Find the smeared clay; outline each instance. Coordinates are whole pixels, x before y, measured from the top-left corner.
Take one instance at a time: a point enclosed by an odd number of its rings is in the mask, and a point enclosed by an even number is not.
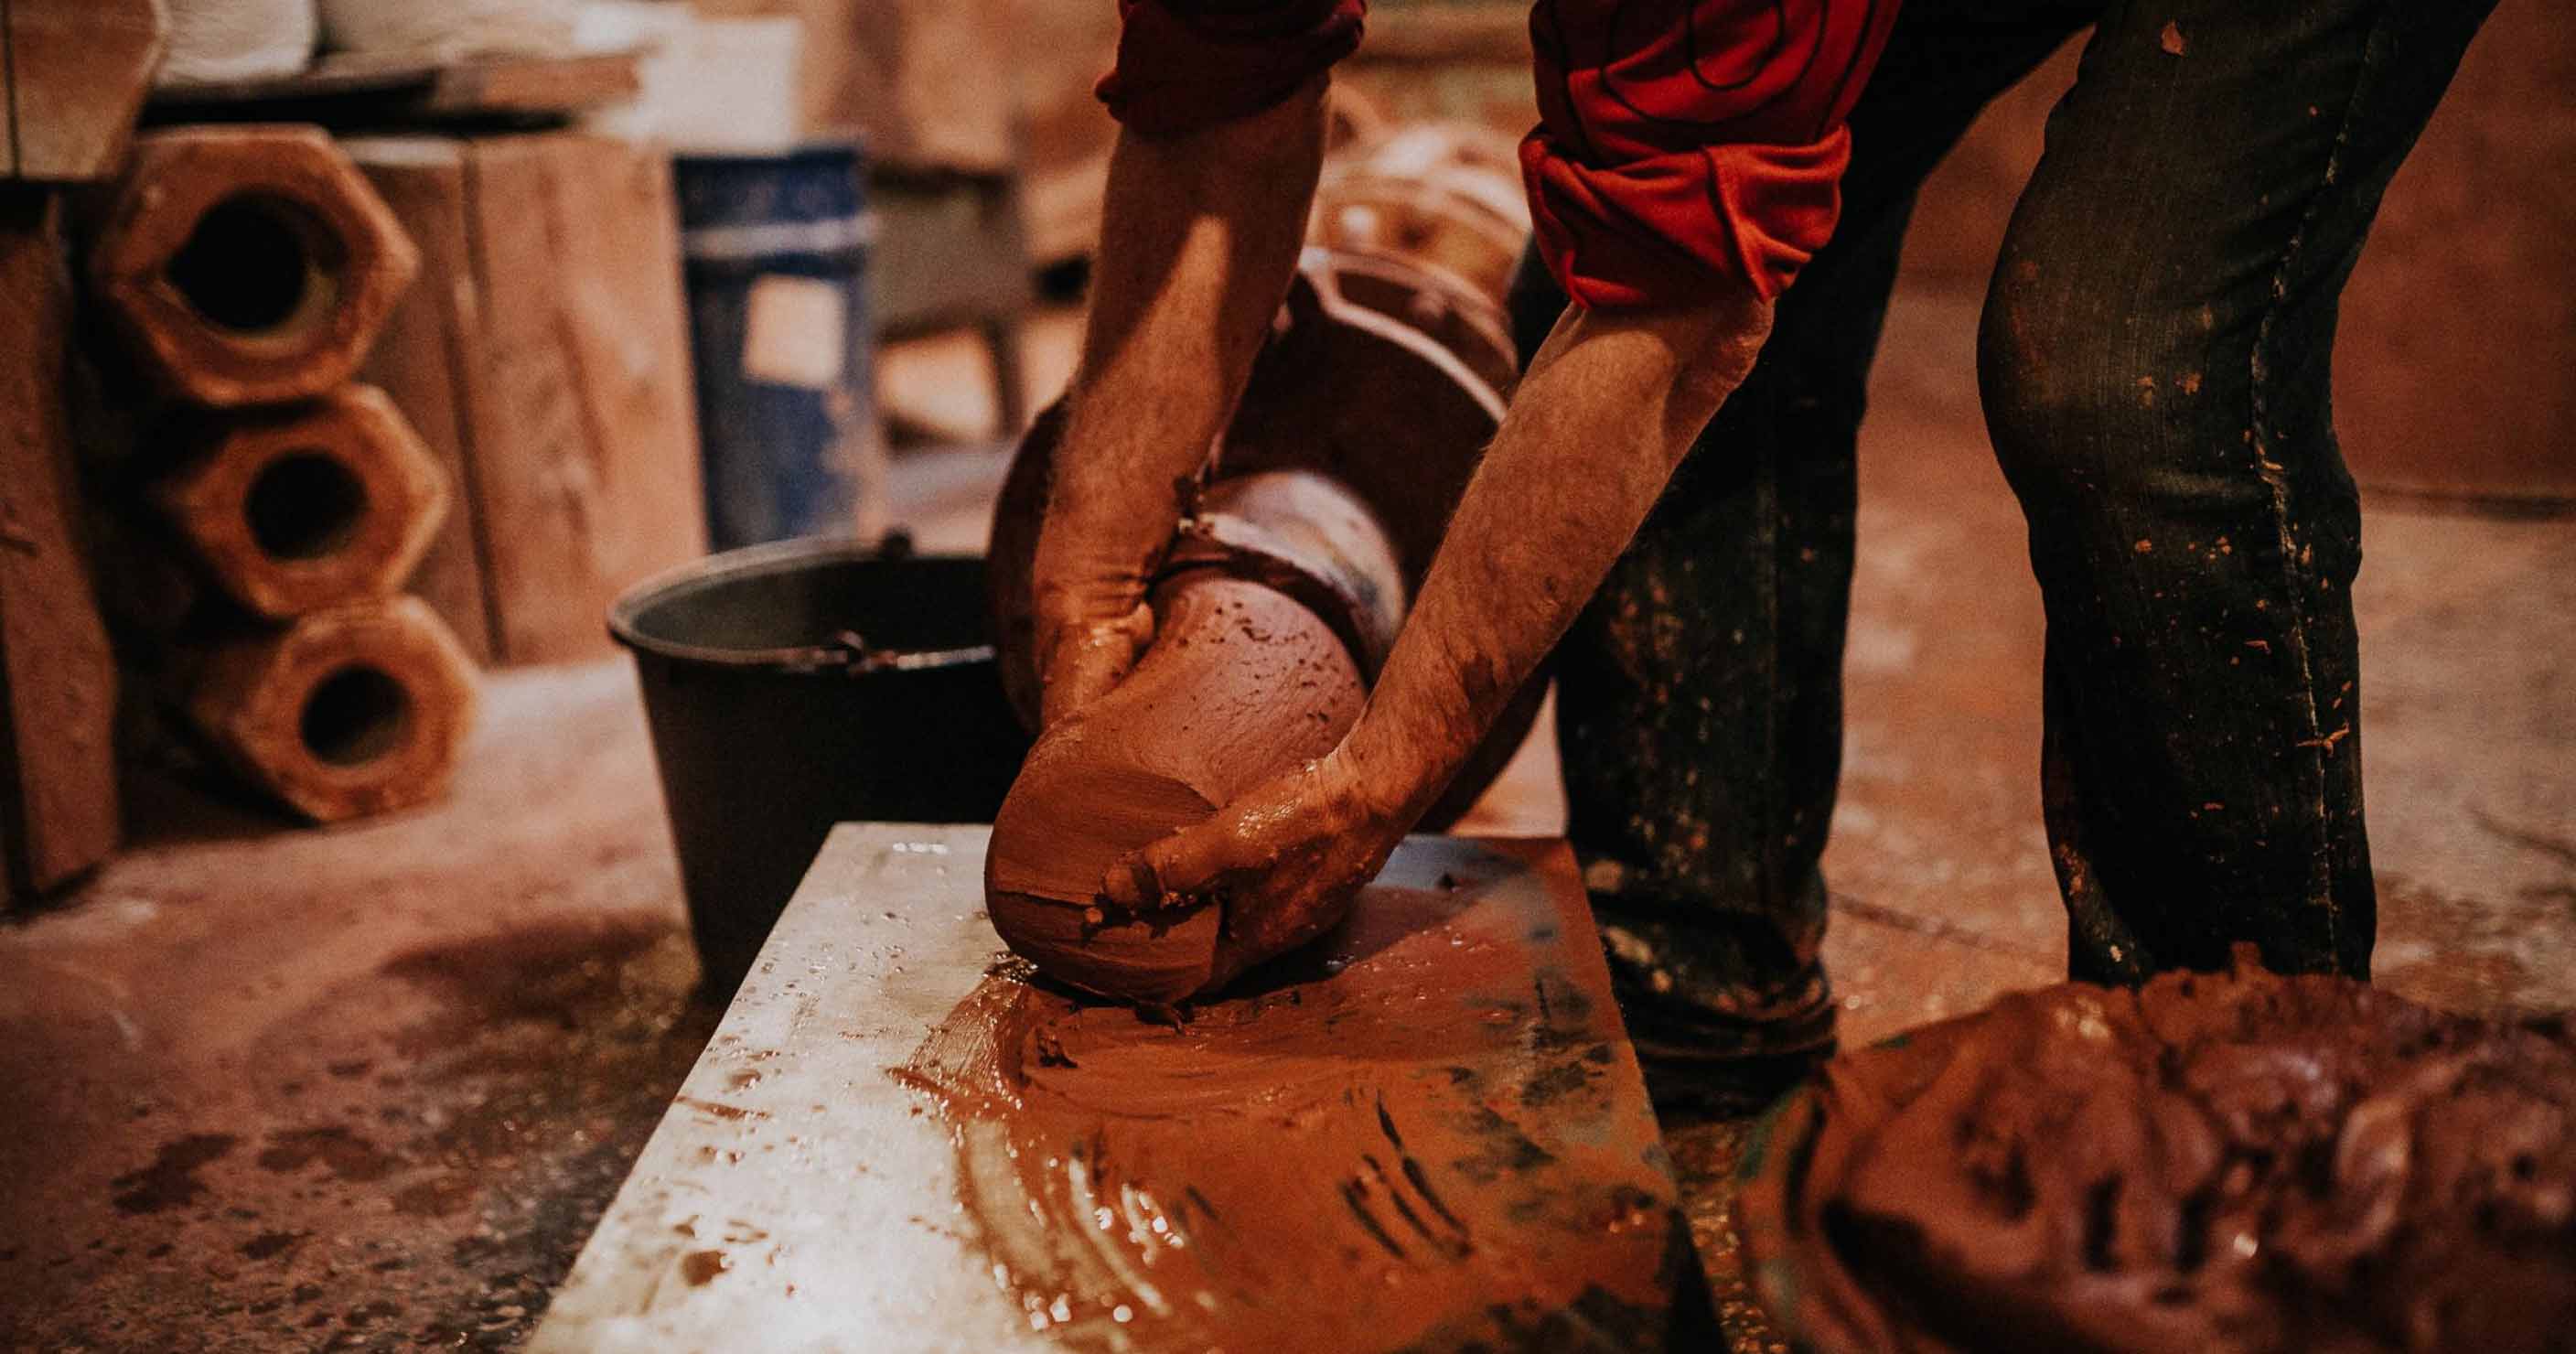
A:
[[[1813,1146],[1802,1171],[1770,1172],[1748,1198],[1748,1248],[1799,1275],[1788,1316],[1829,1348],[1931,1350],[2032,1346],[2081,1350],[2562,1349],[2576,1323],[2576,1046],[2563,1025],[2530,1028],[2436,1014],[2354,982],[2328,977],[2278,978],[2246,965],[2231,975],[2166,975],[2137,992],[2073,984],[2005,999],[1988,1012],[1829,1064],[1812,1112]]]
[[[1030,1325],[1080,1348],[1189,1351],[1654,1348],[1696,1311],[1697,1274],[1643,1093],[1576,889],[1544,887],[1526,867],[1544,847],[1436,845],[1362,892],[1341,928],[1176,1026],[1147,1023],[1127,1007],[1088,1004],[1040,982],[1018,962],[999,967],[926,1040],[897,1076],[934,1096],[956,1134],[964,1209]]]
[[[996,818],[986,873],[987,902],[995,928],[1009,946],[1062,982],[1123,1000],[1171,1004],[1208,985],[1217,953],[1222,911],[1204,904],[1131,914],[1102,906],[1097,898],[1105,870],[1124,853],[1194,823],[1262,780],[1329,752],[1357,719],[1365,697],[1361,676],[1343,642],[1317,614],[1269,586],[1203,569],[1176,574],[1153,593],[1158,633],[1136,668],[1114,691],[1039,739]]]
[[[1212,459],[1197,521],[1172,543],[1171,564],[1209,562],[1203,548],[1213,546],[1219,571],[1272,585],[1334,624],[1367,673],[1381,657],[1399,601],[1418,586],[1446,534],[1448,522],[1505,410],[1495,388],[1438,337],[1342,297],[1333,279],[1351,261],[1328,250],[1309,250]],[[992,627],[1006,692],[1025,722],[1035,725],[1041,701],[1033,566],[1067,411],[1060,400],[1039,414],[1021,441],[995,501],[987,575]],[[1436,831],[1464,813],[1525,741],[1547,686],[1537,677],[1522,688],[1420,823]],[[1319,489],[1345,502],[1319,516],[1308,502]],[[1251,482],[1274,476],[1298,480],[1285,495]],[[1368,529],[1355,533],[1350,508]]]

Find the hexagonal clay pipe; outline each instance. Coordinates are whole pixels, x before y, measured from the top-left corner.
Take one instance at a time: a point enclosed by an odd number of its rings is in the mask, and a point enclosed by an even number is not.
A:
[[[228,415],[205,448],[149,492],[201,565],[227,594],[261,617],[284,619],[339,602],[396,592],[427,551],[448,504],[447,477],[389,398],[373,387],[350,384],[308,404]]]
[[[284,630],[245,637],[207,653],[185,692],[184,711],[230,766],[255,786],[309,819],[329,822],[416,805],[442,794],[460,754],[476,703],[474,664],[442,622],[420,600],[406,596],[339,606],[306,615]]]
[[[145,366],[185,399],[216,406],[268,403],[316,396],[350,377],[419,265],[417,251],[386,204],[326,134],[289,125],[180,128],[139,137],[130,169],[102,218],[88,260],[93,287]]]

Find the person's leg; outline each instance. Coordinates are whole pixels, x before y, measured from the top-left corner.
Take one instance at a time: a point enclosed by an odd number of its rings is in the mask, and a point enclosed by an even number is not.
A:
[[[2251,941],[2278,971],[2367,974],[2375,909],[2363,823],[2355,632],[2349,592],[2359,564],[2358,501],[2331,429],[2329,373],[2338,296],[2390,177],[2420,131],[2492,0],[2167,0],[2155,5],[2108,5],[2071,92],[2050,119],[2046,153],[2017,210],[1991,291],[1981,338],[1981,375],[1990,430],[2008,478],[2024,504],[2048,617],[2046,795],[2052,849],[2070,912],[2070,966],[2078,978],[2132,982],[2162,969],[2223,967],[2233,942]]]
[[[1852,119],[1853,153],[1839,229],[1783,299],[1759,365],[1708,428],[1657,509],[1557,652],[1559,746],[1570,807],[1570,835],[1584,867],[1631,1032],[1652,1060],[1709,1063],[1821,1048],[1832,1041],[1832,1009],[1818,958],[1827,900],[1818,865],[1833,807],[1841,741],[1840,661],[1851,567],[1855,446],[1868,374],[1916,187],[1984,105],[2089,20],[2092,4],[1915,0],[1903,13]],[[1525,357],[1565,303],[1544,272],[1525,261],[1512,306]]]

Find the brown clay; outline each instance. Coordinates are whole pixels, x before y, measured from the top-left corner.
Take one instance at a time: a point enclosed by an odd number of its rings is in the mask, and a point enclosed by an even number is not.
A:
[[[1772,1170],[1747,1194],[1748,1242],[1758,1273],[1797,1275],[1768,1295],[1819,1348],[1939,1351],[2010,1346],[2097,1350],[2560,1349],[2576,1309],[2576,1044],[2562,1024],[2531,1028],[2438,1014],[2343,978],[2272,976],[2248,965],[2232,975],[2165,975],[2138,992],[2076,984],[2006,998],[1988,1012],[1830,1063],[1808,1118],[1803,1170]]]
[[[90,275],[97,295],[146,368],[186,400],[223,407],[314,397],[348,379],[418,267],[418,253],[386,205],[326,134],[304,126],[183,127],[138,138],[129,171],[106,208],[90,252]]]
[[[1350,497],[1383,532],[1406,593],[1418,586],[1503,409],[1501,399],[1467,362],[1430,335],[1340,296],[1326,251],[1309,250],[1212,465],[1206,502],[1222,504],[1232,482],[1275,472],[1319,476]],[[996,501],[989,558],[990,608],[1005,692],[1032,728],[1038,701],[1030,573],[1064,415],[1061,401],[1042,412],[1022,441]],[[1544,676],[1529,681],[1421,824],[1434,831],[1464,812],[1526,739],[1545,688]],[[1298,588],[1291,595],[1321,606],[1316,589]],[[1361,644],[1361,669],[1373,672],[1371,651]],[[1191,546],[1187,538],[1174,544],[1176,557]]]
[[[1423,331],[1342,298],[1328,251],[1310,250],[1210,470],[1210,482],[1173,545],[1154,601],[1158,635],[1137,669],[1111,697],[1040,739],[996,821],[986,883],[993,921],[1012,947],[1064,982],[1126,1000],[1168,1004],[1202,991],[1213,978],[1221,918],[1211,907],[1119,916],[1098,901],[1104,870],[1121,855],[1204,817],[1245,790],[1332,749],[1351,725],[1502,409],[1498,395],[1463,359]],[[996,506],[989,578],[1006,688],[1025,716],[1037,706],[1030,571],[1062,421],[1061,405],[1044,412],[1021,444]],[[1435,829],[1469,804],[1526,735],[1544,682],[1533,681],[1424,821]]]
[[[152,489],[152,497],[199,563],[230,596],[257,615],[279,620],[342,601],[390,594],[399,588],[428,548],[449,505],[447,477],[383,391],[355,384],[281,411],[248,411],[222,419],[202,450]]]
[[[1366,692],[1359,668],[1341,639],[1316,613],[1273,588],[1211,569],[1192,569],[1167,580],[1153,595],[1158,634],[1132,674],[1108,696],[1050,731],[1036,743],[995,821],[986,874],[987,902],[995,928],[1010,947],[1062,982],[1123,1000],[1171,1004],[1199,992],[1213,976],[1221,923],[1220,909],[1206,905],[1133,915],[1097,903],[1104,872],[1120,855],[1198,821],[1254,784],[1331,750],[1357,719]]]
[[[1407,580],[1384,529],[1360,498],[1331,479],[1307,470],[1263,472],[1221,480],[1207,490],[1167,551],[1165,573],[1207,567],[1266,584],[1304,604],[1334,629],[1371,680],[1379,672],[1402,626],[1409,600]]]
[[[1704,1348],[1686,1329],[1700,1281],[1570,858],[1561,844],[1440,844],[1362,892],[1342,925],[1252,990],[1209,1002],[1177,1028],[1067,997],[1013,963],[997,969],[929,1035],[896,1077],[935,1096],[955,1135],[964,1215],[1035,1330],[1069,1348],[1156,1351]]]
[[[247,636],[196,655],[183,710],[214,747],[249,782],[310,820],[329,822],[416,805],[442,793],[462,750],[476,703],[474,667],[441,621],[415,598],[405,596],[346,604],[309,613],[282,630]]]
[[[1501,399],[1464,361],[1423,332],[1343,299],[1334,285],[1330,256],[1309,250],[1212,464],[1212,499],[1231,480],[1274,470],[1316,473],[1355,497],[1387,535],[1409,595],[1427,570],[1455,506],[1504,411]],[[1042,412],[1022,440],[996,500],[991,539],[990,604],[1005,690],[1032,727],[1038,704],[1030,571],[1051,485],[1052,459],[1065,420],[1061,401]],[[1506,755],[1528,730],[1525,717],[1496,729]]]

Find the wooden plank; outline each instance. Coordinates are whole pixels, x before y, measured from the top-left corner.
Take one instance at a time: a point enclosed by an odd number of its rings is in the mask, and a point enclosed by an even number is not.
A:
[[[111,177],[118,169],[164,41],[165,21],[157,0],[0,0],[0,47],[7,57],[0,70],[0,123],[7,135],[0,142],[0,176],[50,181],[88,181]]]
[[[452,488],[451,508],[409,585],[439,615],[479,665],[496,659],[495,625],[476,537],[477,505],[467,448],[466,386],[471,346],[481,318],[469,240],[464,143],[447,137],[352,138],[341,143],[401,222],[420,252],[421,266],[413,285],[390,314],[358,378],[386,391],[443,469]]]
[[[705,552],[706,526],[672,183],[667,156],[623,141],[575,133],[485,138],[467,143],[468,227],[480,320],[467,354],[467,445],[484,575],[503,663],[559,662],[606,651],[605,608],[627,585]]]
[[[17,83],[12,67],[11,10],[12,0],[0,0],[0,178],[15,178],[18,172]]]
[[[112,853],[119,839],[119,807],[112,759],[116,672],[75,530],[70,437],[64,405],[69,296],[57,210],[51,193],[0,184],[0,488],[0,702],[0,848],[11,898],[52,891],[78,877]]]
[[[452,121],[514,117],[560,117],[634,97],[639,89],[638,53],[624,51],[553,56],[491,56],[451,62],[428,62],[409,55],[346,53],[325,57],[307,70],[291,75],[163,85],[152,92],[152,114],[159,120],[293,117],[336,125],[354,121]]]
[[[1343,959],[1201,1008],[1186,1032],[1144,1025],[1122,1008],[1097,1008],[1107,1057],[1160,1040],[1205,1052],[1172,1068],[1170,1086],[1244,1088],[1168,1123],[1180,1135],[1281,1115],[1272,1165],[1178,1177],[1172,1159],[1121,1155],[1120,1124],[1024,1144],[1009,1110],[975,1107],[939,1078],[1008,1040],[983,1013],[1022,1002],[1063,1014],[1071,1003],[995,964],[998,946],[980,909],[985,827],[844,823],[828,841],[713,1039],[550,1307],[531,1350],[952,1350],[1457,1347],[1648,1348],[1712,1336],[1692,1320],[1699,1273],[1672,1210],[1675,1195],[1570,854],[1561,843],[1409,839],[1357,906],[1362,922],[1323,943]],[[1285,1049],[1227,1046],[1225,1033],[1347,1009],[1316,1069]],[[1067,1199],[1023,1192],[1032,1180],[1070,1187],[1124,1221],[1031,1227]],[[1043,1038],[1009,1049],[1011,1066],[1068,1078],[1090,1062]],[[1511,1305],[1528,1291],[1578,1294],[1579,1315]],[[1370,1278],[1308,1294],[1348,1253]],[[1345,940],[1375,930],[1377,949]],[[1103,1287],[1138,1295],[1113,1306]]]
[[[605,651],[605,606],[630,583],[704,552],[705,530],[675,226],[666,161],[626,142],[574,133],[457,140],[429,137],[353,139],[345,144],[421,247],[424,271],[370,357],[366,378],[386,388],[455,478],[459,502],[414,584],[481,662],[523,664],[583,657]]]
[[[536,59],[478,61],[440,68],[433,80],[421,111],[448,117],[514,113],[573,112],[632,98],[640,89],[635,52],[615,52]]]

